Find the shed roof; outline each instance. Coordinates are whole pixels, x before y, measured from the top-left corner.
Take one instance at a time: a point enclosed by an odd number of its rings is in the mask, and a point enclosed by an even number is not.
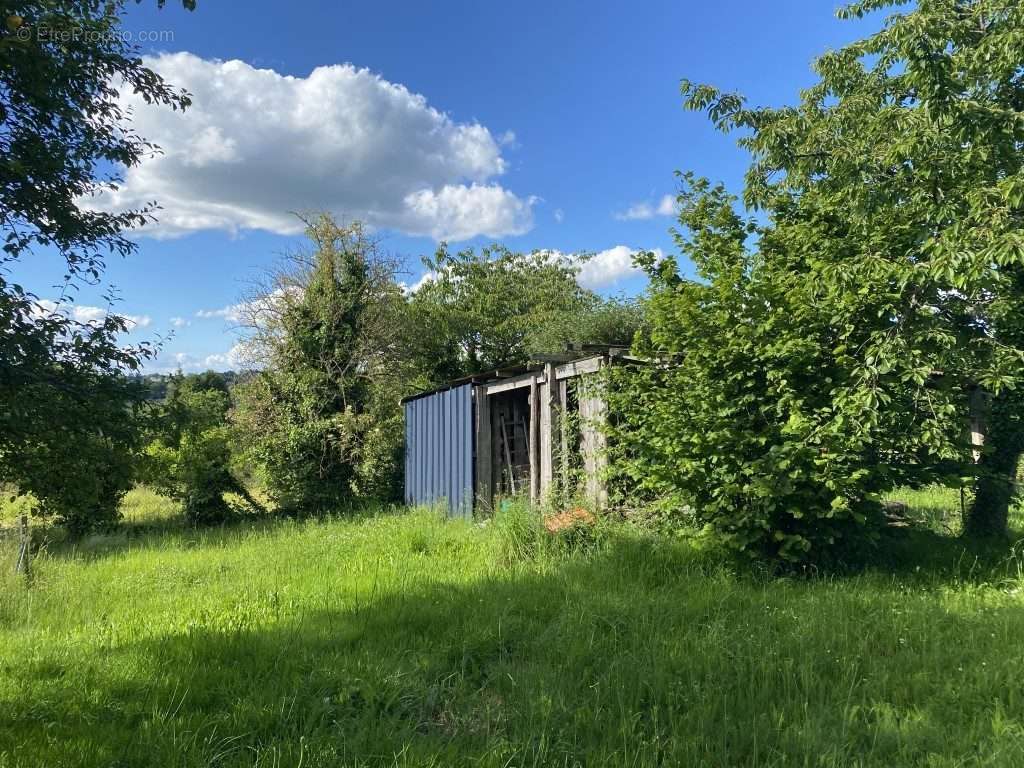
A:
[[[564,353],[535,355],[533,359],[537,362],[524,365],[503,367],[455,379],[435,388],[407,396],[401,400],[402,404],[461,386],[468,383],[477,384],[484,384],[543,370],[544,364],[552,362],[563,363],[599,356],[628,359],[629,347],[622,345],[594,344],[568,344]]]

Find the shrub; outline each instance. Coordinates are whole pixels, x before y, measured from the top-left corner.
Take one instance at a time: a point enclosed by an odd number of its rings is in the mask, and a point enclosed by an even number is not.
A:
[[[143,477],[156,488],[171,497],[181,501],[187,519],[194,524],[211,524],[224,521],[231,516],[232,510],[225,498],[226,493],[237,493],[249,499],[245,488],[232,473],[231,432],[226,419],[229,403],[228,395],[219,388],[198,388],[199,384],[177,376],[172,383],[171,393],[155,419],[154,437],[146,448]]]

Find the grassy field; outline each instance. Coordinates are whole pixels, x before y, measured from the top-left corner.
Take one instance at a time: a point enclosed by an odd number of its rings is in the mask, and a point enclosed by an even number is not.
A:
[[[902,568],[841,578],[769,579],[737,570],[698,542],[659,540],[613,527],[581,540],[547,541],[521,511],[482,526],[442,520],[427,512],[380,514],[353,520],[257,522],[198,532],[173,524],[175,509],[159,498],[139,491],[129,498],[129,522],[117,534],[50,546],[35,563],[35,583],[29,589],[9,572],[10,551],[0,552],[0,766],[397,765],[1024,766],[1024,583],[1014,551],[977,554],[935,534],[906,534],[889,545]]]

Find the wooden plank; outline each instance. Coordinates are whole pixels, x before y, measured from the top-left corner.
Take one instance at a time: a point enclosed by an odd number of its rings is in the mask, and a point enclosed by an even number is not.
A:
[[[558,414],[559,454],[558,458],[559,472],[559,482],[563,499],[567,498],[570,482],[570,463],[569,428],[570,420],[567,413],[568,409],[568,380],[557,381],[558,403]]]
[[[489,403],[491,416],[491,432],[492,436],[491,445],[492,491],[492,507],[496,504],[497,496],[504,492],[502,481],[502,449],[498,421],[502,404],[491,399]]]
[[[603,509],[607,504],[607,491],[604,477],[607,465],[606,438],[603,429],[607,408],[600,382],[593,379],[586,381],[579,398],[581,441],[581,448],[585,478],[585,498],[597,509]]]
[[[503,392],[523,387],[533,387],[542,376],[532,372],[498,382],[484,385],[488,394],[493,395]]]
[[[492,437],[490,407],[490,401],[484,387],[475,386],[474,391],[476,414],[476,430],[475,439],[476,453],[475,502],[477,511],[483,514],[489,514],[493,507],[493,490]]]
[[[604,361],[604,356],[599,355],[579,360],[564,365],[558,366],[555,370],[555,375],[557,379],[564,379],[597,372],[601,368]]]
[[[557,385],[554,374],[554,365],[549,363],[545,365],[544,382],[539,385],[539,439],[538,443],[539,455],[539,482],[538,493],[541,503],[546,504],[550,502],[553,490],[554,470],[554,436],[553,431],[555,419],[554,414],[554,395],[557,390]]]
[[[499,417],[501,433],[501,441],[504,451],[505,469],[512,495],[516,495],[515,468],[513,463],[509,446],[509,434],[506,422],[503,417]],[[513,434],[515,428],[513,423]]]
[[[529,484],[530,502],[536,505],[539,501],[540,477],[539,454],[540,389],[535,377],[530,387],[529,402],[530,411],[528,449],[529,463]]]

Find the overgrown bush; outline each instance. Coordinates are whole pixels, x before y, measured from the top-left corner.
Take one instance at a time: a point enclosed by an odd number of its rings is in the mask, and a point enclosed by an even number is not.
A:
[[[340,226],[327,215],[306,222],[312,251],[296,253],[267,289],[248,303],[256,308],[249,324],[254,332],[249,346],[263,368],[239,393],[239,405],[235,412],[236,430],[254,464],[259,466],[268,490],[280,509],[297,515],[334,512],[370,501],[393,501],[401,491],[401,454],[404,437],[400,400],[413,378],[406,353],[404,299],[388,262],[382,259],[360,225]]]
[[[722,190],[693,179],[693,188],[679,197],[688,234],[678,238],[681,249],[697,264],[701,281],[682,279],[673,260],[647,261],[652,283],[648,305],[650,332],[638,341],[637,351],[652,363],[617,370],[610,395],[615,416],[611,435],[613,479],[620,492],[711,528],[733,549],[752,555],[790,562],[846,558],[875,537],[881,517],[876,494],[888,477],[871,441],[879,432],[859,432],[834,412],[832,394],[848,376],[836,359],[831,329],[800,274],[765,270],[744,244],[756,227],[733,212],[733,200]]]
[[[52,315],[38,322],[32,332],[46,337],[39,344],[54,342],[48,334],[63,337],[57,344],[66,348],[68,358],[59,375],[21,378],[23,371],[7,369],[15,384],[11,396],[2,393],[5,407],[0,409],[0,484],[9,484],[23,494],[31,494],[39,501],[38,512],[75,535],[114,524],[120,517],[119,502],[135,481],[141,441],[140,410],[143,398],[142,389],[120,372],[103,366],[92,346],[115,349],[117,332],[125,327],[119,318],[110,318],[94,328]],[[20,346],[22,353],[32,353],[31,343]]]
[[[172,382],[168,397],[155,417],[154,435],[145,452],[143,477],[158,490],[181,502],[187,519],[194,524],[210,524],[224,521],[233,514],[224,494],[233,493],[241,495],[252,503],[245,488],[232,471],[231,430],[227,422],[229,399],[223,387],[207,385],[202,378],[176,376]]]

